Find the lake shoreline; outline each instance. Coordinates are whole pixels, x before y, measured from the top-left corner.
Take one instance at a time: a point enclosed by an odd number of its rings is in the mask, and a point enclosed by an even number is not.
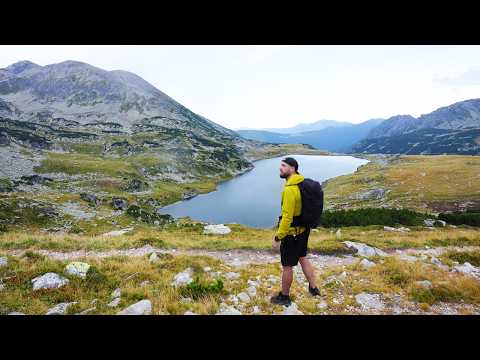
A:
[[[225,223],[236,223],[259,228],[271,228],[270,220],[277,217],[278,207],[277,201],[284,183],[271,174],[278,172],[278,161],[285,155],[299,157],[305,168],[304,176],[318,180],[322,183],[335,177],[353,173],[368,160],[341,154],[329,155],[325,154],[309,155],[291,153],[278,155],[268,158],[255,160],[255,166],[233,177],[218,182],[214,190],[202,193],[164,206],[158,209],[159,214],[168,214],[176,218],[189,218],[195,220],[214,224]],[[198,199],[200,194],[208,198]],[[255,174],[249,175],[252,170],[256,170]],[[265,160],[265,163],[259,163],[260,160]],[[192,203],[188,202],[193,199],[197,199]]]

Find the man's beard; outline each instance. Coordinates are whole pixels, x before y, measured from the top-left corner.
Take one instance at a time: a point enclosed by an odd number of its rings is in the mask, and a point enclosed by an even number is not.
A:
[[[280,178],[285,179],[288,177],[288,174],[284,174],[280,173]]]

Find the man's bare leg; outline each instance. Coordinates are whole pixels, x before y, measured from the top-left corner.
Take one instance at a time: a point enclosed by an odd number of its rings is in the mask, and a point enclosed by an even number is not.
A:
[[[315,279],[313,267],[307,257],[301,257],[299,260],[303,272],[308,281],[311,288],[316,288],[316,284]]]
[[[285,266],[284,268],[283,266],[282,277],[282,294],[286,296],[288,296],[293,279],[293,267],[289,266]]]

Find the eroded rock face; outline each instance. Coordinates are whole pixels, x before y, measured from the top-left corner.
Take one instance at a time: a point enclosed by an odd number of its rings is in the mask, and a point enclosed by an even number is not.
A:
[[[348,241],[344,241],[343,243],[349,248],[353,248],[353,249],[357,250],[358,255],[365,256],[365,257],[376,256],[387,256],[388,254],[381,250],[361,243]]]
[[[151,315],[152,311],[152,305],[150,301],[148,300],[143,300],[131,305],[125,309],[117,313],[117,315]]]
[[[59,275],[55,273],[47,273],[43,275],[35,278],[31,280],[31,281],[33,285],[33,290],[46,289],[51,289],[63,287],[65,285],[69,283],[68,279],[64,278]]]

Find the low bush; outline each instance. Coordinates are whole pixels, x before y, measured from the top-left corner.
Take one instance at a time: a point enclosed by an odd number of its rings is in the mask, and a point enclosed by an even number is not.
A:
[[[439,214],[438,219],[445,221],[450,224],[457,225],[468,225],[478,227],[480,227],[480,211],[468,211],[464,212],[443,213]]]
[[[199,279],[195,279],[194,281],[180,289],[180,295],[190,297],[196,300],[201,297],[212,294],[219,294],[223,289],[223,282],[219,279],[214,282],[208,284],[200,282]]]
[[[405,209],[364,208],[364,209],[329,211],[325,211],[322,215],[320,225],[327,228],[334,227],[359,226],[379,225],[390,226],[400,225],[411,226],[421,225],[426,216],[426,215]]]

